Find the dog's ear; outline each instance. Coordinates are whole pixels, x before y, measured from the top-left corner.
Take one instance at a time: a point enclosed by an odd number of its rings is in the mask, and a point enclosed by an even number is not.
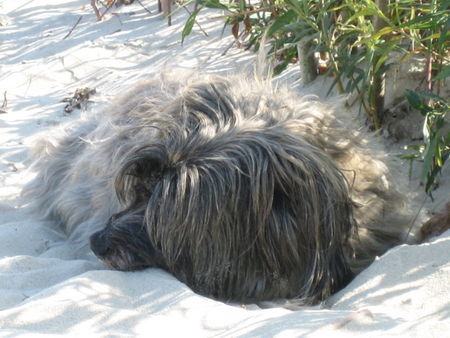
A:
[[[169,158],[167,150],[163,145],[157,144],[138,149],[131,154],[122,165],[115,178],[115,188],[118,199],[123,203],[128,205],[149,196],[151,193],[156,182],[162,175],[164,171],[168,169]]]

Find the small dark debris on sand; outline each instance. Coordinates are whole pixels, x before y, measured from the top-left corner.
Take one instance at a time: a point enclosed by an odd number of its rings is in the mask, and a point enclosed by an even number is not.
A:
[[[89,100],[90,96],[96,93],[96,89],[92,89],[87,87],[85,88],[77,88],[73,96],[74,97],[68,97],[63,99],[61,102],[68,102],[68,103],[63,110],[67,113],[71,113],[75,108],[78,109],[85,109]]]

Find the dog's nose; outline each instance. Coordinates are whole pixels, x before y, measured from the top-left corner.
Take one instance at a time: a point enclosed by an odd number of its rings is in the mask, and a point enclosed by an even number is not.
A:
[[[91,249],[97,257],[101,258],[106,256],[109,250],[109,244],[103,233],[103,231],[99,231],[90,236],[90,245]]]

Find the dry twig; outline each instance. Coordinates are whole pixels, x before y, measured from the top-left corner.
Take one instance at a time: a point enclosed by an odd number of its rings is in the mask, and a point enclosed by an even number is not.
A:
[[[97,20],[100,21],[101,21],[102,17],[102,15],[99,10],[96,4],[97,1],[95,0],[91,0],[91,5],[97,17]]]
[[[80,22],[83,16],[80,16],[75,24],[68,33],[63,39],[64,40],[69,37],[72,32]]]
[[[147,8],[144,6],[140,0],[137,0],[137,1],[141,6],[141,7],[149,13],[151,14],[151,11]]]
[[[7,100],[7,91],[4,91],[3,98],[3,102],[1,108],[3,109],[7,108],[8,101]]]

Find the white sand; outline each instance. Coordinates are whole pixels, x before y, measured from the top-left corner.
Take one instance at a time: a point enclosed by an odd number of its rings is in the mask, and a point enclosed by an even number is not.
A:
[[[261,309],[254,305],[241,306],[221,303],[195,294],[167,273],[154,269],[130,273],[105,270],[99,261],[76,260],[70,246],[62,246],[48,250],[49,244],[62,239],[49,225],[37,221],[16,206],[20,189],[34,175],[26,170],[29,165],[26,151],[36,133],[79,116],[79,111],[64,116],[64,103],[58,102],[79,87],[94,87],[99,91],[89,109],[96,109],[114,95],[133,85],[136,79],[148,76],[170,65],[197,67],[203,71],[224,73],[238,71],[253,55],[234,49],[221,56],[232,41],[227,32],[224,39],[219,39],[222,26],[210,17],[200,17],[200,23],[210,36],[206,37],[196,28],[183,46],[179,45],[180,31],[186,18],[184,11],[178,12],[170,28],[157,12],[156,1],[144,1],[153,14],[148,13],[138,4],[111,10],[104,22],[97,22],[88,0],[7,0],[0,3],[0,106],[5,90],[8,104],[0,116],[0,336],[70,335],[195,337],[212,336],[275,336],[279,337],[308,336],[338,337],[363,335],[367,337],[391,336],[444,337],[450,333],[450,230],[431,243],[415,246],[403,246],[392,249],[356,278],[351,284],[320,307],[308,307],[295,311],[279,308]],[[436,194],[437,203],[426,205],[438,209],[450,198],[448,174]],[[68,38],[64,39],[81,15],[81,21]]]

